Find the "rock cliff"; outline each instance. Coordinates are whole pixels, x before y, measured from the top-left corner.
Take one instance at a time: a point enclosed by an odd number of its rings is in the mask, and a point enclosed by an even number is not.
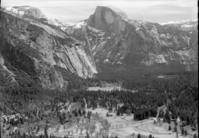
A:
[[[184,24],[179,26],[180,25],[161,25],[157,23],[153,23],[144,21],[131,20],[127,17],[125,13],[119,10],[113,10],[113,8],[108,6],[98,6],[93,14],[79,27],[73,26],[69,33],[74,36],[78,38],[82,41],[89,43],[89,45],[96,62],[108,64],[113,65],[143,65],[148,66],[162,64],[168,65],[172,64],[176,64],[188,66],[192,65],[197,64],[198,32],[197,27],[198,21],[191,22],[191,25]]]
[[[2,30],[0,38],[2,43],[0,49],[0,75],[4,78],[8,78],[8,82],[17,83],[19,74],[42,85],[43,87],[51,89],[59,88],[60,89],[66,89],[70,80],[76,76],[83,78],[93,78],[97,72],[95,63],[110,66],[118,65],[123,67],[130,66],[136,67],[142,66],[147,67],[163,65],[165,66],[176,65],[182,67],[186,70],[197,69],[198,45],[198,28],[197,30],[198,21],[183,21],[175,23],[166,23],[161,25],[157,23],[153,23],[144,21],[130,20],[124,12],[116,8],[108,6],[97,6],[96,10],[89,18],[77,23],[73,26],[70,26],[55,19],[48,19],[39,9],[28,6],[15,6],[17,7],[7,8],[1,11],[0,29]]]
[[[33,79],[40,83],[44,88],[55,89],[55,88],[62,89],[67,89],[68,81],[61,70],[56,68],[62,68],[66,72],[74,74],[82,78],[92,78],[97,72],[95,64],[90,51],[86,48],[86,44],[80,42],[76,39],[62,31],[58,28],[47,24],[45,20],[40,20],[40,16],[43,19],[44,15],[35,11],[36,8],[30,8],[34,11],[29,13],[35,17],[25,16],[19,16],[14,14],[10,14],[10,11],[1,11],[1,19],[0,24],[2,32],[1,37],[1,42],[3,42],[1,47],[0,52],[2,56],[0,56],[1,64],[1,69],[11,75],[14,81],[15,77],[14,71],[7,69],[4,63],[4,59],[9,67],[12,68],[13,67],[24,72]],[[24,11],[24,7],[18,7],[18,9],[23,9]]]
[[[27,17],[42,18],[47,18],[41,10],[37,8],[28,6],[16,6],[12,7],[7,7],[6,10],[8,12],[11,14],[21,17]]]

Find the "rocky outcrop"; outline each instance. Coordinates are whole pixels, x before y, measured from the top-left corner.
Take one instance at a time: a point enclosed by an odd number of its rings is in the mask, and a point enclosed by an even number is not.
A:
[[[11,72],[13,71],[11,71],[5,66],[3,57],[0,52],[0,67],[1,77],[0,81],[1,79],[4,80],[4,83],[7,81],[11,82],[12,84],[16,84],[15,75]]]
[[[153,23],[149,22],[132,20],[128,19],[126,15],[122,12],[118,10],[114,10],[110,7],[104,6],[98,6],[96,9],[94,14],[90,16],[86,23],[78,28],[77,27],[73,27],[70,33],[71,34],[85,42],[89,43],[89,45],[96,62],[98,62],[113,65],[144,65],[148,66],[162,64],[168,65],[173,64],[188,65],[192,65],[196,64],[197,60],[197,48],[198,38],[195,38],[198,36],[197,31],[197,22],[191,24],[191,29],[186,29],[182,27],[170,25],[161,25],[157,23]]]
[[[88,25],[99,30],[108,31],[115,31],[119,29],[121,31],[125,29],[125,26],[124,21],[128,19],[126,14],[122,11],[113,7],[101,6],[97,6],[97,7],[94,14],[89,17],[88,21]],[[110,27],[111,26],[113,27]]]
[[[125,13],[118,9],[108,6],[98,6],[96,9],[94,14],[89,17],[89,19],[82,21],[73,26],[69,26],[56,20],[50,20],[37,8],[26,6],[22,6],[18,7],[6,8],[2,13],[0,23],[1,31],[0,41],[4,42],[0,48],[0,75],[9,76],[13,82],[17,82],[17,77],[21,72],[26,78],[34,80],[46,88],[52,89],[56,88],[65,89],[71,80],[66,78],[75,78],[70,74],[83,78],[94,77],[97,72],[95,63],[107,65],[135,66],[142,66],[147,67],[155,65],[168,65],[179,64],[190,70],[192,66],[197,64],[198,35],[197,22],[188,22],[176,25],[170,24],[161,25],[156,23],[152,23],[143,21],[130,20]]]
[[[34,7],[28,6],[16,6],[12,7],[8,7],[7,6],[6,11],[14,15],[16,15],[22,17],[31,17],[40,19],[41,18],[46,18],[46,17],[43,12],[39,9]]]
[[[1,37],[5,42],[0,52],[7,60],[12,65],[26,73],[33,78],[37,78],[43,87],[53,89],[57,88],[62,89],[67,88],[68,80],[66,80],[61,71],[56,69],[55,66],[59,67],[82,78],[94,77],[97,72],[95,64],[90,52],[86,47],[86,44],[80,42],[76,39],[68,35],[59,29],[51,26],[33,18],[20,17],[9,14],[2,11],[2,18],[0,23],[3,34]]]

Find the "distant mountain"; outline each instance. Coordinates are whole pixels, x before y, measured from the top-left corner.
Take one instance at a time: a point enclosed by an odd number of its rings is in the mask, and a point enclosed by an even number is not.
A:
[[[39,20],[44,22],[42,23],[46,23],[50,25],[55,26],[61,29],[61,30],[65,30],[69,28],[69,25],[65,23],[63,23],[59,21],[56,19],[48,19],[40,9],[34,7],[28,6],[15,6],[13,7],[9,7],[5,8],[5,10],[6,12],[11,14],[17,17],[28,18],[30,18],[41,19]]]
[[[196,20],[184,19],[180,21],[172,21],[165,23],[160,24],[162,25],[169,26],[173,26],[183,30],[196,30],[198,25],[198,21]]]
[[[17,83],[19,76],[23,79],[39,83],[46,88],[53,89],[57,88],[61,89],[65,89],[72,80],[75,85],[79,77],[84,78],[93,78],[99,71],[98,65],[109,66],[118,66],[126,68],[128,66],[137,67],[141,66],[147,70],[149,67],[154,66],[160,67],[160,70],[167,66],[176,65],[185,70],[197,69],[198,45],[198,36],[197,21],[184,21],[172,23],[171,22],[163,25],[144,21],[131,20],[124,12],[116,8],[109,6],[97,6],[95,11],[89,18],[79,22],[72,26],[61,22],[56,19],[49,19],[44,15],[42,11],[34,7],[26,6],[17,6],[9,8],[1,9],[2,16],[0,23],[1,31],[0,41],[3,42],[0,48],[0,78],[3,78],[2,82]]]
[[[34,7],[26,6],[16,6],[12,7],[8,7],[4,9],[11,14],[21,17],[27,17],[42,18],[46,18],[46,17],[40,9]]]
[[[68,24],[64,23],[61,22],[56,19],[50,19],[44,22],[48,23],[47,24],[58,27],[59,28],[64,31],[70,28],[70,26]]]
[[[181,22],[180,27],[177,25],[169,24],[161,25],[157,23],[146,22],[144,21],[130,20],[124,12],[118,9],[108,6],[97,6],[95,11],[84,24],[79,27],[73,27],[70,32],[70,34],[82,41],[87,42],[91,50],[96,62],[105,64],[114,65],[130,65],[135,66],[140,65],[144,65],[148,66],[162,64],[168,65],[173,64],[185,65],[186,67],[190,65],[194,65],[196,63],[198,54],[197,55],[198,41],[197,37],[198,33],[197,26],[198,22]]]
[[[198,20],[193,20],[185,18],[183,20],[177,21],[170,21],[165,23],[161,23],[161,25],[170,24],[178,24],[185,23],[196,22]]]
[[[78,77],[84,78],[93,77],[97,72],[94,60],[91,55],[91,50],[90,52],[85,43],[81,43],[80,41],[69,35],[61,30],[60,26],[67,26],[67,24],[64,24],[56,20],[48,20],[44,14],[38,9],[33,7],[26,6],[7,8],[1,12],[0,30],[2,30],[0,38],[1,45],[0,50],[0,70],[1,68],[0,76],[3,76],[4,80],[8,78],[7,83],[18,83],[18,78],[26,78],[26,80],[31,80],[40,84],[45,88],[53,89],[57,88],[59,89],[63,89],[67,88],[69,82],[74,80],[74,75]]]

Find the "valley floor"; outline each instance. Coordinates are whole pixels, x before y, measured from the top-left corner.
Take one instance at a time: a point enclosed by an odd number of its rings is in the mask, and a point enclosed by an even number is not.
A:
[[[118,138],[123,138],[127,137],[132,134],[138,134],[138,133],[142,135],[149,136],[150,134],[155,138],[176,138],[176,133],[171,131],[168,131],[168,124],[163,124],[162,126],[158,126],[154,124],[153,123],[153,118],[147,119],[140,121],[134,121],[133,118],[133,114],[131,115],[116,116],[113,112],[113,117],[106,117],[107,112],[109,112],[106,109],[102,108],[98,108],[94,110],[90,110],[89,108],[89,111],[91,111],[94,113],[99,113],[99,115],[107,120],[111,125],[109,132],[111,134],[109,135],[118,136]],[[178,138],[188,138],[192,136],[181,136],[181,134],[180,133]]]
[[[104,108],[97,108],[93,110],[91,109],[87,109],[87,111],[91,111],[94,114],[99,114],[99,116],[108,121],[110,124],[109,132],[109,136],[116,136],[119,138],[127,138],[125,137],[133,138],[132,135],[133,134],[135,135],[140,134],[143,136],[149,136],[150,134],[155,138],[176,138],[176,133],[171,131],[168,131],[168,124],[164,123],[161,126],[153,124],[154,120],[154,118],[151,118],[140,121],[137,121],[133,120],[134,116],[133,114],[129,115],[124,114],[123,116],[116,116],[116,114],[114,113],[108,113],[114,116],[110,117],[107,117],[107,114],[108,110]],[[63,137],[67,135],[72,137],[77,138],[80,136],[86,136],[86,130],[83,130],[81,135],[80,132],[81,131],[76,131],[76,129],[78,126],[78,124],[77,124],[70,128],[71,129],[64,128],[64,125],[59,125],[53,126],[48,130],[48,134],[52,134],[58,137]],[[194,136],[186,136],[186,137],[179,134],[178,138],[191,138]],[[96,123],[96,127],[101,127],[100,123]],[[58,132],[57,129],[57,128],[59,128]],[[70,135],[69,133],[70,130]]]

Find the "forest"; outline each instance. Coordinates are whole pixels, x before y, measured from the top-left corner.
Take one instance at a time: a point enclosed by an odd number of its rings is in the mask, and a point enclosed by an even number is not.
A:
[[[87,91],[85,87],[98,83],[102,80],[112,82],[112,80],[102,79],[104,78],[87,79],[85,82],[69,75],[70,79],[74,79],[70,85],[67,90],[63,91],[57,90],[49,90],[42,88],[39,84],[32,81],[25,76],[18,72],[17,81],[20,82],[16,85],[8,86],[5,85],[0,87],[0,111],[6,114],[17,114],[15,113],[25,114],[34,118],[35,110],[31,110],[30,106],[33,105],[44,110],[48,111],[49,107],[52,112],[57,104],[61,102],[66,103],[69,101],[71,103],[80,103],[83,108],[85,105],[83,98],[85,98],[87,102],[87,107],[94,109],[98,107],[98,106],[106,108],[111,111],[113,108],[117,108],[118,104],[122,103],[116,111],[118,116],[122,116],[125,112],[125,114],[134,113],[134,120],[141,120],[146,119],[150,117],[156,117],[157,113],[157,108],[168,103],[169,103],[167,111],[172,113],[171,118],[164,116],[164,121],[170,123],[171,119],[177,119],[178,116],[183,121],[185,126],[191,126],[192,129],[197,129],[198,123],[198,78],[197,72],[193,72],[169,73],[163,75],[171,77],[165,78],[158,78],[153,74],[148,74],[141,77],[132,79],[130,76],[122,80],[123,87],[130,89],[137,89],[139,92],[132,93],[131,91],[125,90],[118,91],[116,90],[108,92],[100,91]],[[30,137],[25,135],[14,135],[14,137]],[[80,111],[73,111],[74,115],[78,115]],[[46,116],[42,114],[41,119]],[[40,137],[47,137],[44,135],[40,135]]]
[[[74,87],[70,86],[68,90],[64,91],[54,90],[47,90],[42,88],[37,84],[26,80],[22,80],[25,78],[18,78],[19,85],[7,86],[1,87],[0,91],[1,97],[1,104],[7,106],[1,106],[0,110],[4,112],[4,113],[8,112],[6,109],[17,111],[22,108],[25,108],[25,104],[35,100],[38,101],[58,99],[66,102],[68,100],[72,102],[82,102],[84,105],[83,98],[85,98],[88,102],[88,107],[95,108],[97,107],[97,101],[101,107],[106,107],[106,103],[108,103],[110,108],[116,107],[116,103],[124,103],[124,106],[121,107],[117,114],[124,113],[128,110],[135,114],[135,119],[139,120],[147,118],[151,116],[156,116],[157,107],[164,105],[169,99],[172,103],[169,105],[169,109],[173,114],[173,118],[180,116],[183,120],[188,122],[186,123],[194,126],[194,121],[198,113],[198,83],[197,72],[187,72],[178,74],[174,78],[168,79],[162,79],[151,77],[146,77],[139,80],[125,81],[123,83],[125,88],[136,88],[139,92],[134,93],[127,91],[116,91],[106,92],[100,91],[96,92],[92,91],[87,91],[85,88],[79,89],[75,84]],[[91,80],[88,80],[86,85],[91,85]],[[94,81],[100,81],[98,80],[92,80]]]
[[[118,116],[122,115],[125,113],[134,113],[134,120],[142,120],[151,117],[155,117],[157,113],[157,108],[169,102],[168,111],[172,112],[172,119],[179,117],[185,122],[185,125],[190,125],[194,130],[198,124],[198,71],[193,71],[185,72],[182,67],[176,66],[174,70],[169,70],[163,65],[158,67],[154,66],[150,68],[146,68],[141,66],[133,67],[111,67],[98,64],[99,72],[100,72],[95,78],[89,79],[81,79],[73,74],[69,73],[56,65],[55,68],[63,73],[65,78],[69,82],[67,89],[63,91],[54,89],[54,90],[45,89],[41,86],[37,76],[35,76],[34,68],[31,59],[27,58],[23,58],[25,54],[19,50],[14,49],[12,46],[5,42],[6,47],[0,47],[0,51],[4,57],[6,67],[15,74],[16,84],[9,85],[9,78],[4,77],[4,74],[0,73],[0,111],[5,114],[24,113],[29,115],[35,111],[30,110],[30,104],[34,103],[35,107],[43,108],[44,103],[51,103],[52,106],[54,102],[80,102],[84,108],[83,98],[85,98],[88,104],[88,108],[92,108],[95,109],[98,105],[107,109],[107,104],[109,109],[110,110],[117,107],[118,103],[124,104],[118,108],[117,113]],[[122,82],[122,88],[129,89],[120,91],[115,90],[110,92],[98,91],[87,91],[86,87],[99,85],[101,81],[110,82]],[[9,56],[9,52],[14,53],[11,55],[21,54],[20,56],[24,62],[18,64],[17,58],[12,58],[16,56]],[[168,118],[165,117],[164,121],[171,122]],[[138,90],[134,93],[127,90]],[[27,51],[31,51],[31,49],[26,49]],[[164,76],[159,79],[158,76]],[[29,63],[29,65],[23,64],[24,63]]]

